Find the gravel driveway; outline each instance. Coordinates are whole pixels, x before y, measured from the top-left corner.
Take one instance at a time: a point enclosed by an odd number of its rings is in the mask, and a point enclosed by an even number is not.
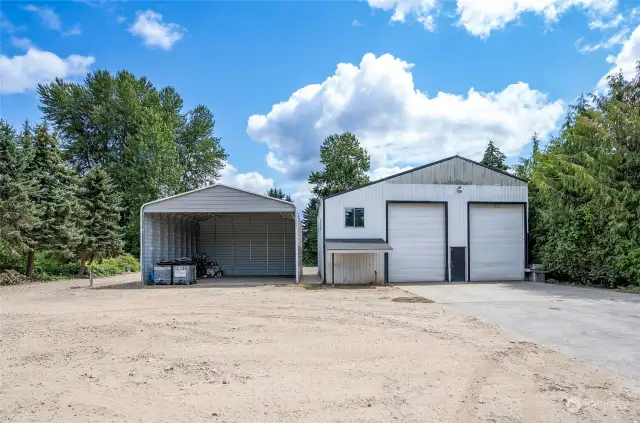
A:
[[[447,284],[397,285],[402,289],[475,316],[532,340],[559,350],[570,356],[640,380],[640,295],[621,293],[599,289],[527,282],[508,283],[463,283]]]
[[[140,283],[126,284],[135,274],[96,282],[99,289],[85,289],[86,281],[79,281],[0,288],[0,421],[19,422],[223,422],[272,423],[323,422],[531,422],[586,423],[640,421],[640,385],[634,381],[579,363],[560,353],[438,304],[421,302],[421,298],[389,286],[367,289],[287,286],[209,288],[196,285],[189,287],[141,287]]]

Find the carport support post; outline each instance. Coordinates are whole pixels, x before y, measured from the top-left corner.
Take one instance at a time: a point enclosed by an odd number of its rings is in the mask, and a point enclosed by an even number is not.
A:
[[[335,266],[334,253],[331,253],[332,267],[332,276],[331,280],[332,284],[332,287],[334,287],[334,270]]]

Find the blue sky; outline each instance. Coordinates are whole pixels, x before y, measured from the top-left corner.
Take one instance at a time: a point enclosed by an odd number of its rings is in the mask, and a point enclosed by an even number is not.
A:
[[[0,2],[0,113],[11,123],[19,126],[24,119],[39,120],[35,84],[59,77],[78,81],[86,71],[127,69],[138,76],[146,75],[157,87],[173,85],[184,98],[186,108],[205,103],[216,115],[216,131],[230,157],[223,181],[259,192],[275,185],[292,194],[300,205],[309,197],[305,176],[318,166],[319,145],[327,134],[344,131],[354,131],[372,156],[372,177],[377,178],[454,154],[478,159],[490,138],[514,161],[529,149],[528,140],[535,131],[549,138],[557,129],[567,108],[581,93],[593,91],[610,71],[619,69],[630,77],[640,56],[640,15],[632,2],[609,0],[550,0],[493,2],[470,0],[373,0],[358,2],[121,2],[91,1]]]

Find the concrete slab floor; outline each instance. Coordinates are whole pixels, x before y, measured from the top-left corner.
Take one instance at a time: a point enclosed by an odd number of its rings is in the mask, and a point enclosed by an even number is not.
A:
[[[489,323],[495,324],[531,340],[556,349],[574,358],[603,367],[624,376],[640,380],[640,295],[626,294],[598,289],[528,282],[506,283],[398,284],[394,285],[399,288],[477,317]]]

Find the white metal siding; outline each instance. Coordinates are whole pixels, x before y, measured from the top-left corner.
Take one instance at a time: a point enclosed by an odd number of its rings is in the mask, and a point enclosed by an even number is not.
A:
[[[296,278],[296,282],[301,282],[303,273],[302,250],[303,246],[302,227],[301,220],[296,212],[295,218],[296,238],[296,261],[297,267]]]
[[[323,201],[319,199],[320,205],[319,203],[317,222],[317,262],[321,279],[325,282],[324,272],[325,268],[324,263],[325,253],[324,249],[323,230],[324,221],[323,216]]]
[[[334,284],[354,284],[380,282],[384,280],[384,253],[355,253],[353,254],[334,254],[335,260],[335,267],[333,268]],[[331,284],[332,270],[332,256],[331,252],[327,252],[327,275],[326,282]]]
[[[404,203],[390,203],[388,213],[388,243],[393,249],[389,254],[389,282],[408,282],[445,281],[445,257],[447,249],[445,238],[445,206],[440,204]]]
[[[497,205],[471,204],[469,209],[470,249],[470,280],[475,281],[523,280],[525,267],[524,252],[525,245],[524,234],[524,214],[523,205]]]
[[[391,184],[383,182],[375,184],[331,198],[325,199],[324,223],[321,208],[318,219],[318,246],[320,271],[331,271],[330,262],[323,266],[322,224],[326,224],[326,238],[386,238],[386,201],[391,200],[418,201],[448,201],[448,233],[449,247],[467,247],[467,201],[528,202],[528,186],[463,185],[461,194],[456,192],[457,185],[433,184]],[[365,207],[365,228],[344,228],[344,207]],[[357,265],[365,275],[368,271],[368,264],[361,260]],[[329,275],[325,280],[330,283]],[[383,263],[378,269],[383,269]]]

